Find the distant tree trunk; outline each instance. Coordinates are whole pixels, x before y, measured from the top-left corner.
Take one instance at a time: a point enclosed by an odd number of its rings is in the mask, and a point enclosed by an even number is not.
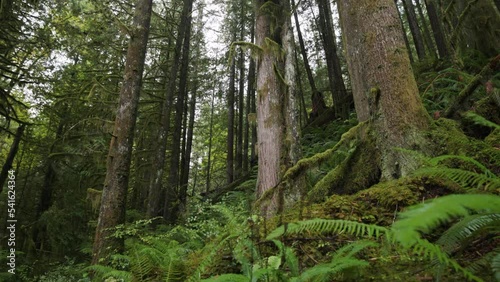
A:
[[[409,41],[403,24],[403,20],[400,11],[399,13],[399,9],[397,9],[398,13],[398,16],[401,24],[402,32],[406,48],[407,48],[409,57],[411,63],[414,63],[414,60],[411,47],[409,43]],[[397,7],[397,1],[399,0],[394,0],[394,2],[396,5]]]
[[[210,117],[209,136],[208,153],[207,157],[206,178],[206,193],[210,192],[211,180],[211,166],[213,135],[213,127],[214,111],[215,89],[215,82],[213,90],[212,88],[211,103]]]
[[[436,53],[434,45],[432,39],[431,40],[431,35],[426,18],[424,14],[420,0],[416,0],[416,6],[418,14],[421,20],[421,25],[423,29],[423,33],[424,41],[427,47],[428,52],[431,56],[435,58],[436,57]]]
[[[375,131],[375,145],[380,152],[380,171],[382,180],[394,179],[406,175],[416,167],[414,161],[395,148],[415,149],[423,145],[421,131],[427,128],[430,120],[420,100],[417,85],[411,67],[404,43],[396,8],[392,0],[338,0],[340,18],[345,40],[347,62],[351,78],[355,104],[359,121],[371,120]]]
[[[142,79],[152,10],[152,0],[139,0],[136,5],[132,31],[127,52],[123,83],[120,92],[120,99],[107,161],[107,171],[93,248],[93,255],[92,264],[100,264],[102,259],[107,260],[109,255],[115,251],[122,252],[124,247],[124,239],[113,237],[111,228],[125,222],[126,196],[127,192],[132,150],[139,98],[141,90]]]
[[[320,29],[322,34],[324,50],[326,59],[330,88],[332,95],[336,117],[347,119],[349,114],[349,110],[350,98],[347,92],[342,75],[340,60],[338,56],[333,24],[332,14],[329,1],[327,0],[317,0],[319,9],[319,13]]]
[[[239,72],[238,107],[238,117],[236,151],[236,155],[235,162],[236,160],[235,173],[235,179],[240,178],[243,170],[243,158],[246,158],[243,154],[243,135],[244,99],[244,95],[245,73],[245,63],[243,50],[240,50],[239,56],[237,61]],[[240,40],[244,42],[244,5],[245,4],[241,3],[240,14]]]
[[[166,221],[170,223],[175,223],[179,217],[179,213],[183,211],[184,207],[180,205],[186,201],[187,193],[179,190],[181,137],[183,116],[184,112],[185,103],[187,96],[187,85],[189,61],[192,16],[191,18],[192,2],[188,15],[188,19],[186,23],[186,28],[182,36],[184,37],[183,41],[179,86],[179,94],[177,98],[174,128],[172,134],[172,141],[170,163],[169,179],[164,206],[164,211],[163,216]]]
[[[296,77],[295,79],[297,83],[298,90],[300,97],[300,109],[301,107],[300,116],[300,125],[302,129],[307,122],[308,116],[305,101],[304,94],[304,90],[302,85],[302,81],[301,79],[302,77],[299,66],[298,51],[297,53],[296,47],[294,51],[294,55],[296,70]]]
[[[198,88],[198,78],[196,77],[193,84],[191,95],[189,103],[189,121],[187,127],[185,150],[183,156],[182,163],[181,180],[180,184],[181,194],[182,197],[185,192],[187,196],[187,191],[189,179],[191,158],[191,154],[193,141],[193,136],[195,116],[196,106],[196,99]],[[194,73],[196,75],[198,75],[198,64],[195,60]],[[196,48],[196,58],[200,58],[200,48]],[[184,206],[187,204],[183,201],[182,205]],[[186,198],[185,196],[180,198]]]
[[[421,60],[425,58],[425,47],[423,42],[423,38],[419,27],[418,22],[412,0],[402,0],[403,5],[408,21],[410,29],[415,46],[419,60]]]
[[[1,193],[6,180],[8,177],[9,171],[12,167],[13,162],[17,153],[24,131],[26,125],[25,124],[21,124],[17,129],[10,149],[4,164],[0,173],[0,195]]]
[[[292,162],[291,157],[295,158],[295,153],[292,148],[297,148],[294,138],[288,140],[286,136],[292,136],[298,126],[290,124],[294,117],[287,117],[286,109],[291,110],[288,99],[293,99],[293,94],[289,92],[294,77],[289,82],[290,76],[294,75],[293,62],[290,58],[294,54],[289,54],[291,50],[289,45],[291,40],[290,27],[290,19],[287,15],[290,11],[290,3],[285,0],[269,2],[265,0],[257,0],[256,19],[256,43],[261,49],[257,65],[257,108],[258,160],[259,164],[257,190],[257,199],[269,190],[277,186],[286,168],[290,166]],[[266,203],[260,206],[261,214],[266,217],[270,217],[276,214],[283,207],[282,196],[279,191],[274,190]],[[260,8],[264,5],[271,5],[271,10],[281,12],[272,15]],[[285,58],[280,60],[277,48],[285,52]]]
[[[243,153],[244,157],[243,162],[243,171],[245,174],[249,171],[251,158],[249,159],[250,132],[250,127],[249,114],[252,113],[252,98],[255,94],[255,60],[250,60],[249,64],[249,68],[247,78],[247,85],[246,108],[246,114],[247,120],[245,123],[244,141],[243,148]],[[252,14],[252,25],[250,33],[250,39],[253,44],[254,42],[254,17]]]
[[[233,59],[230,67],[229,82],[229,88],[227,96],[228,118],[228,126],[227,143],[226,176],[226,183],[230,185],[234,180],[234,127],[235,111],[234,107],[235,99],[235,87],[236,73],[235,62]],[[236,42],[236,31],[234,31],[232,37],[232,42]]]
[[[176,88],[176,79],[180,63],[181,54],[184,35],[187,29],[187,24],[190,19],[190,15],[192,10],[193,0],[183,0],[183,6],[181,14],[180,23],[178,26],[176,42],[175,41],[174,55],[168,82],[166,89],[165,101],[164,101],[161,113],[161,125],[158,131],[156,142],[157,146],[155,149],[155,158],[153,162],[153,175],[150,181],[148,197],[148,210],[147,215],[151,218],[161,214],[162,203],[160,200],[162,197],[162,184],[165,165],[167,141],[168,132],[170,127],[171,110],[172,101]],[[163,214],[167,211],[163,210]]]
[[[438,51],[439,58],[445,58],[450,56],[449,50],[443,30],[443,28],[436,9],[433,0],[425,0],[427,10],[427,14],[428,14],[431,27]]]
[[[310,65],[308,57],[307,52],[300,27],[299,21],[298,14],[296,10],[294,10],[294,17],[295,25],[297,32],[302,58],[304,62],[304,66],[311,90],[312,109],[311,113],[311,117],[316,117],[322,114],[326,109],[326,104],[322,93],[318,91],[316,86]],[[295,6],[295,2],[296,1],[292,0],[291,3],[294,8]]]

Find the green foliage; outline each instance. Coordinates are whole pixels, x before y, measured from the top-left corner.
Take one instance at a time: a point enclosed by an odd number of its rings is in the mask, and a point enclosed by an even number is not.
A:
[[[270,233],[267,237],[268,240],[287,235],[310,233],[322,234],[327,233],[346,233],[358,236],[359,237],[365,236],[378,238],[382,235],[388,235],[388,230],[383,227],[345,220],[312,219],[313,220],[307,220],[294,223],[289,223],[276,229]]]
[[[500,129],[500,125],[497,124],[488,120],[480,115],[475,113],[471,111],[467,111],[464,115],[466,119],[470,120],[476,124],[494,129]]]
[[[453,155],[444,155],[427,160],[429,166],[421,168],[415,171],[413,175],[422,176],[438,177],[450,180],[467,189],[474,190],[494,191],[500,188],[500,179],[492,172],[481,163],[469,157]],[[469,166],[472,170],[465,170],[467,169],[448,167],[454,165],[456,166],[462,164]],[[446,163],[450,165],[442,165]]]

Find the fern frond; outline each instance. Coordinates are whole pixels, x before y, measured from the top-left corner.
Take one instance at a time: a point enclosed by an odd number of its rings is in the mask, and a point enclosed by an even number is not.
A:
[[[495,191],[496,189],[500,189],[500,178],[486,174],[480,174],[473,172],[461,169],[450,168],[442,167],[427,167],[416,170],[413,175],[422,176],[429,176],[440,177],[444,178],[449,179],[461,186],[467,188],[467,187],[487,190],[488,191]]]
[[[493,259],[492,259],[491,263],[491,267],[494,273],[494,275],[497,281],[500,281],[500,253],[497,253]]]
[[[329,278],[335,274],[341,273],[343,270],[354,267],[365,267],[369,265],[369,263],[365,261],[353,258],[343,258],[343,259],[335,261],[325,264],[319,264],[315,266],[304,271],[296,281],[333,281]]]
[[[308,233],[348,233],[359,237],[364,236],[379,238],[383,234],[387,236],[389,234],[388,229],[383,227],[356,222],[344,220],[311,219],[313,220],[307,220],[294,223],[290,223],[285,226],[280,226],[269,234],[266,239],[269,240],[275,239],[282,236],[295,234]]]
[[[464,218],[455,224],[443,233],[440,238],[436,242],[436,244],[440,245],[445,252],[449,254],[459,247],[464,245],[465,240],[475,237],[479,233],[483,232],[485,229],[490,228],[500,229],[500,214],[496,213],[491,214],[477,214],[468,216]]]
[[[497,176],[482,164],[474,159],[466,156],[452,155],[442,155],[437,157],[431,158],[431,159],[427,161],[433,166],[438,166],[442,161],[449,160],[453,160],[451,159],[457,160],[471,164],[475,166],[480,169],[482,173],[490,177],[495,177]]]
[[[423,204],[417,205],[400,214],[401,219],[395,222],[391,228],[396,240],[404,246],[411,247],[415,244],[420,237],[420,232],[424,233],[428,233],[442,223],[447,222],[454,218],[466,216],[470,215],[474,212],[500,213],[500,197],[495,195],[468,194],[470,195],[451,195],[440,197]]]
[[[478,114],[471,111],[469,111],[465,113],[465,118],[475,123],[475,124],[487,127],[494,129],[499,129],[500,127],[500,125],[497,124],[488,120],[482,116]]]
[[[483,255],[477,260],[468,265],[467,268],[470,271],[474,273],[479,273],[486,270],[486,271],[493,270],[493,274],[495,274],[495,270],[493,268],[493,263],[496,257],[496,256],[500,255],[500,248],[497,248],[492,251]]]
[[[132,273],[127,271],[117,270],[113,268],[108,266],[98,265],[92,265],[83,269],[86,271],[94,272],[97,276],[102,278],[102,279],[114,277],[113,278],[121,279],[124,281],[132,281]]]
[[[285,261],[284,264],[288,266],[291,275],[294,276],[298,276],[300,272],[299,267],[299,261],[292,248],[285,246],[281,241],[277,240],[272,240],[279,249],[280,251],[279,257],[284,257]]]
[[[474,281],[482,282],[483,280],[476,276],[470,271],[462,266],[455,260],[449,257],[438,245],[430,243],[429,241],[424,239],[419,238],[415,240],[414,245],[410,246],[414,253],[424,258],[431,259],[436,259],[442,264],[447,266],[451,266],[455,271],[460,272],[469,280]],[[402,245],[406,248],[408,246]]]

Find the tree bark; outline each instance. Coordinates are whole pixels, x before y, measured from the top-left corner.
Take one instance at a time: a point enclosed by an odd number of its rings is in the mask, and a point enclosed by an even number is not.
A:
[[[257,123],[258,159],[259,167],[258,172],[257,199],[269,190],[277,186],[286,168],[290,166],[296,156],[294,151],[297,146],[293,137],[287,140],[287,136],[292,136],[298,126],[290,124],[293,117],[287,117],[286,111],[292,107],[286,99],[293,99],[293,82],[294,76],[291,44],[290,19],[287,15],[290,11],[290,3],[285,0],[277,0],[271,1],[257,0],[256,19],[256,43],[261,49],[257,64]],[[278,213],[283,206],[282,197],[280,191],[274,191],[269,201],[260,206],[260,211],[263,216],[268,218]],[[268,10],[274,11],[271,15]],[[263,5],[268,6],[264,10]]]
[[[246,158],[243,154],[243,130],[244,122],[243,124],[244,110],[244,95],[245,73],[245,63],[243,50],[240,50],[239,56],[237,61],[239,72],[239,78],[238,101],[238,120],[237,131],[236,154],[235,177],[236,179],[242,176],[243,166],[243,158]],[[244,41],[244,6],[241,2],[240,25],[240,41]]]
[[[99,264],[114,252],[122,252],[124,248],[124,239],[113,237],[111,228],[125,222],[126,199],[132,150],[139,98],[141,90],[142,79],[152,10],[152,0],[138,0],[135,10],[132,29],[126,59],[123,83],[120,92],[120,99],[107,161],[107,172],[102,196],[101,205],[93,247],[93,255],[92,264]]]
[[[233,182],[234,180],[234,130],[235,110],[234,106],[235,102],[235,91],[236,69],[235,62],[236,61],[232,60],[230,68],[229,83],[229,88],[227,96],[228,120],[227,143],[226,174],[226,183],[229,184]],[[233,31],[232,38],[232,42],[236,42],[236,31]]]
[[[397,148],[414,149],[422,146],[421,131],[427,128],[429,122],[429,118],[420,100],[417,85],[411,67],[400,26],[397,10],[392,0],[342,0],[338,1],[340,17],[345,40],[348,67],[350,72],[357,115],[360,122],[371,120],[376,134],[374,138],[381,157],[380,161],[381,179],[385,180],[397,178],[406,175],[414,169],[416,164],[413,160],[408,158]]]
[[[425,47],[423,42],[423,38],[419,28],[418,21],[416,15],[414,6],[411,0],[402,0],[403,5],[407,18],[412,36],[415,46],[419,60],[425,59]]]
[[[256,65],[254,60],[250,60],[248,72],[247,77],[247,87],[246,106],[247,120],[245,123],[244,141],[243,148],[243,153],[244,157],[243,162],[243,174],[245,175],[248,173],[252,159],[252,156],[249,157],[250,136],[250,131],[251,127],[249,119],[249,114],[253,112],[252,101],[253,101],[252,96],[255,96],[255,69]],[[253,44],[255,39],[254,32],[254,16],[252,13],[252,24],[250,32],[250,40]]]

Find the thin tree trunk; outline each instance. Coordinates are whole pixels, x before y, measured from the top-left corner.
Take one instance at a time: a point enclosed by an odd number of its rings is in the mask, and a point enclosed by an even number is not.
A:
[[[255,95],[255,61],[251,59],[249,63],[249,68],[247,78],[247,87],[246,106],[247,120],[245,123],[244,141],[243,148],[243,157],[244,155],[243,164],[243,170],[244,174],[248,173],[250,166],[249,152],[250,138],[250,122],[248,119],[249,115],[252,111],[252,105],[251,107],[252,99],[252,95]],[[250,39],[253,44],[254,42],[254,17],[252,13],[252,25],[250,33]]]
[[[439,57],[444,58],[449,57],[449,49],[444,35],[443,28],[436,9],[433,0],[425,0],[427,10],[427,14],[428,14],[431,27],[438,51]]]
[[[400,11],[399,13],[399,9],[397,9],[398,15],[400,21],[403,34],[403,36],[406,48],[408,51],[409,58],[411,63],[414,63],[414,60],[411,47],[409,42],[408,37],[405,30],[402,17]],[[397,1],[399,0],[394,0],[395,5],[397,6]]]
[[[17,153],[22,137],[25,128],[25,124],[21,124],[17,129],[10,149],[4,164],[0,173],[0,195],[1,193],[6,180],[8,177],[9,171],[12,167],[13,162]]]
[[[215,81],[217,80],[217,76],[216,69],[214,69],[214,72],[216,76],[214,80],[214,86],[212,90],[211,101],[210,119],[209,134],[208,154],[207,158],[206,177],[206,191],[207,195],[210,190],[211,182],[211,165],[213,136],[214,105],[215,95]],[[217,58],[214,62],[215,66],[217,62]]]
[[[175,223],[179,216],[179,214],[184,208],[180,205],[186,201],[187,194],[179,190],[180,168],[180,157],[181,141],[182,123],[184,111],[184,105],[187,95],[187,85],[189,61],[192,17],[191,18],[192,2],[189,8],[188,18],[186,22],[186,28],[183,37],[183,42],[181,64],[179,84],[179,94],[176,103],[176,110],[174,128],[172,136],[171,156],[170,160],[169,183],[166,193],[163,216],[166,221],[170,223]]]
[[[124,239],[112,236],[112,228],[125,222],[126,199],[135,127],[145,59],[152,11],[152,0],[138,0],[135,10],[132,33],[130,39],[126,59],[124,80],[120,92],[120,99],[116,117],[114,129],[107,160],[107,171],[93,248],[93,255],[92,264],[98,264],[107,259],[112,252],[122,252],[124,248]]]
[[[243,158],[246,158],[243,154],[243,130],[244,105],[244,101],[245,67],[244,54],[243,50],[240,50],[237,65],[238,63],[239,75],[238,104],[238,117],[237,134],[236,151],[236,155],[235,162],[236,160],[235,171],[235,179],[239,179],[242,175],[243,167]],[[245,8],[243,3],[241,3],[240,14],[240,41],[244,41],[244,10]]]
[[[187,26],[187,22],[190,21],[190,16],[192,9],[193,0],[183,0],[183,8],[181,13],[181,17],[177,32],[177,36],[175,44],[173,62],[170,71],[169,79],[166,89],[166,96],[161,113],[161,125],[158,131],[156,142],[157,146],[154,153],[155,157],[153,164],[153,175],[150,182],[148,197],[148,217],[154,217],[160,215],[162,206],[160,200],[162,197],[162,184],[165,165],[167,141],[168,132],[169,132],[173,96],[176,88],[176,79],[180,62],[182,45]],[[163,214],[167,211],[163,210]]]
[[[323,113],[326,109],[326,104],[322,93],[318,91],[316,86],[310,65],[308,57],[307,52],[300,27],[298,15],[297,10],[294,10],[294,19],[298,37],[300,48],[301,53],[306,73],[311,89],[311,93],[312,106],[311,117],[316,117]],[[296,1],[292,0],[291,3],[294,8],[295,6],[295,2]]]
[[[334,106],[336,116],[347,120],[349,113],[350,98],[345,86],[340,65],[340,60],[337,53],[337,49],[333,25],[332,15],[330,5],[328,0],[317,0],[319,9],[320,30],[323,35],[323,43],[327,66],[329,80]]]
[[[227,105],[228,109],[228,124],[227,143],[226,174],[226,183],[230,185],[234,180],[234,127],[235,111],[234,107],[235,99],[235,81],[236,73],[235,62],[233,59],[230,68],[229,85]],[[236,42],[236,31],[234,31],[232,35],[232,42]]]
[[[432,55],[431,56],[435,58],[436,56],[436,51],[432,40],[431,35],[426,18],[424,14],[420,0],[416,0],[416,5],[417,11],[421,20],[421,25],[423,29],[423,33],[424,41],[427,47],[428,53]]]
[[[421,34],[416,15],[412,0],[402,0],[403,5],[407,18],[412,36],[415,46],[419,60],[421,60],[425,58],[425,48],[424,46],[422,34]]]

